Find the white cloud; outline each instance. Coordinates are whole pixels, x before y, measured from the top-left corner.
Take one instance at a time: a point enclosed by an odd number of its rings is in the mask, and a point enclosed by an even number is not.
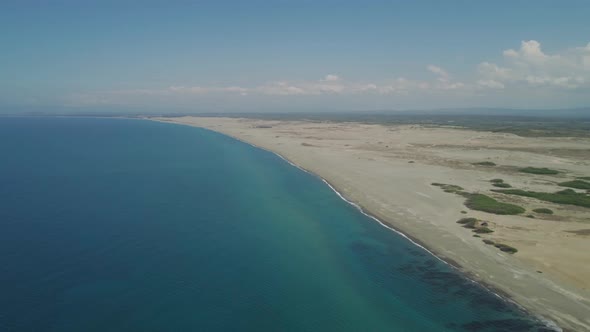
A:
[[[402,78],[389,82],[380,84],[376,83],[353,82],[344,80],[340,77],[335,75],[327,75],[322,79],[315,81],[288,82],[286,81],[274,82],[259,86],[249,89],[253,92],[268,95],[307,95],[311,96],[324,95],[366,94],[368,93],[385,94],[393,94],[408,90],[414,84]]]
[[[478,72],[485,81],[494,81],[504,85],[509,84],[524,87],[550,87],[564,89],[588,88],[587,84],[590,80],[590,43],[584,47],[579,47],[567,50],[554,54],[548,54],[543,51],[540,43],[534,40],[521,42],[520,50],[510,49],[503,51],[504,59],[502,66],[493,63],[483,62],[478,66]]]
[[[444,69],[438,66],[430,65],[426,67],[428,70],[438,76],[436,82],[430,85],[433,89],[438,90],[460,90],[464,89],[469,88],[469,85],[462,82],[458,82],[453,80],[451,75]]]
[[[503,51],[503,55],[506,57],[518,57],[518,52],[512,49],[508,49]]]
[[[339,81],[340,79],[341,78],[337,75],[331,74],[329,74],[325,76],[323,80],[326,81]]]
[[[192,94],[198,94],[221,93],[239,93],[237,94],[245,93],[249,90],[238,86],[216,87],[206,87],[194,86],[190,87],[178,86],[172,86],[163,92],[167,94],[173,93]],[[151,91],[147,94],[152,93],[161,93],[161,90],[149,90]]]
[[[447,80],[451,77],[450,76],[445,70],[440,67],[434,65],[430,65],[426,68],[430,71],[435,74],[439,76],[439,79]]]
[[[304,81],[278,81],[250,87],[234,86],[172,86],[160,89],[136,89],[107,91],[84,94],[77,94],[67,97],[66,104],[71,105],[113,104],[122,105],[141,101],[156,100],[160,102],[168,100],[195,100],[217,96],[315,96],[330,95],[334,96],[343,95],[371,94],[378,95],[408,95],[415,91],[444,90],[450,90],[461,89],[464,85],[459,82],[452,82],[448,80],[422,81],[409,80],[401,77],[396,79],[378,83],[374,82],[359,82],[347,81],[336,75],[330,74],[318,80]]]
[[[273,83],[251,89],[254,93],[255,92],[261,93],[267,95],[277,95],[281,96],[294,95],[298,95],[315,94],[293,85],[287,82],[277,82]]]
[[[500,82],[493,80],[478,80],[477,83],[478,86],[483,88],[498,89],[504,89],[505,85]]]
[[[400,77],[378,81],[351,81],[335,74],[328,74],[316,80],[282,80],[247,86],[230,85],[226,86],[210,86],[204,85],[190,86],[180,85],[151,89],[136,89],[73,94],[67,98],[66,104],[81,105],[135,104],[157,102],[163,103],[181,101],[188,105],[192,102],[208,98],[216,98],[220,101],[227,97],[266,96],[343,96],[347,95],[386,96],[414,96],[419,99],[431,95],[444,96],[449,99],[473,96],[485,96],[487,91],[495,95],[502,93],[524,99],[541,95],[549,99],[553,94],[575,90],[584,90],[590,95],[590,44],[565,50],[560,52],[545,52],[540,43],[534,40],[521,41],[520,48],[503,50],[501,60],[496,63],[488,61],[481,62],[470,76],[471,80],[458,80],[444,68],[431,64],[425,67],[435,77],[425,80],[416,80]]]
[[[521,58],[526,59],[529,61],[543,61],[549,57],[541,50],[541,44],[533,39],[529,41],[522,41],[520,50],[516,51],[512,49],[505,50],[503,53],[505,57],[514,58]]]
[[[484,63],[479,64],[478,69],[479,74],[485,78],[491,79],[504,80],[509,80],[512,75],[511,69],[507,68],[503,68],[495,64],[490,63],[486,62],[482,62]]]

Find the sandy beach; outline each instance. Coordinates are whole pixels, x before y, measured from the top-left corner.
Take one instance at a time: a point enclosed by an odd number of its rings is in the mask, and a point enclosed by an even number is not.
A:
[[[590,175],[590,138],[532,138],[503,133],[495,133],[453,128],[431,128],[415,125],[388,126],[353,123],[282,121],[230,118],[177,117],[149,119],[205,128],[225,134],[279,154],[293,163],[325,179],[346,198],[380,220],[414,239],[443,259],[454,264],[468,275],[500,291],[531,312],[554,322],[565,331],[590,331],[590,208],[545,202],[532,198],[494,193],[490,179],[499,178],[519,189],[547,192],[562,190],[556,183]],[[526,212],[519,215],[498,215],[469,209],[464,205],[465,197],[444,191],[431,183],[441,183],[457,185],[472,193],[484,193],[504,202],[511,202],[525,208]],[[494,232],[475,237],[473,232],[456,223],[466,216],[484,220]],[[556,175],[541,175],[522,173],[517,169],[528,166],[552,168],[561,171]],[[482,242],[483,238],[503,243],[519,249],[512,255]],[[532,209],[548,208],[554,211],[553,215],[533,214]],[[496,163],[494,167],[473,165],[485,161]]]

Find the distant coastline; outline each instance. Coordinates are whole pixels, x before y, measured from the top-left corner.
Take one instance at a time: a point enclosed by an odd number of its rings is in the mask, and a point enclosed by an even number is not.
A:
[[[406,239],[418,247],[442,262],[452,267],[461,273],[466,278],[475,284],[486,289],[496,296],[526,313],[540,320],[550,328],[561,331],[561,329],[556,323],[549,319],[529,310],[514,300],[510,294],[495,286],[482,280],[455,261],[448,257],[442,256],[431,249],[427,245],[416,238],[403,232],[390,223],[380,219],[370,211],[355,203],[349,200],[340,192],[336,189],[334,185],[319,175],[296,164],[277,152],[265,148],[231,135],[226,134],[222,132],[214,131],[220,133],[248,145],[274,154],[292,166],[302,171],[317,177],[323,182],[344,201],[353,206],[363,214],[376,222],[388,230],[392,231]],[[165,123],[172,123],[167,121],[156,120],[148,118],[150,120]],[[185,124],[172,122],[174,124],[181,125],[187,125]],[[201,129],[209,130],[213,130],[201,127]]]
[[[464,262],[459,261],[444,251],[430,245],[431,241],[423,241],[420,237],[407,232],[407,227],[398,228],[390,222],[383,214],[378,212],[372,207],[367,207],[355,202],[356,200],[347,198],[345,194],[331,181],[322,176],[321,172],[317,172],[305,167],[300,163],[287,157],[281,153],[281,149],[259,145],[260,141],[257,141],[246,135],[245,127],[241,126],[242,133],[228,130],[223,124],[216,124],[215,119],[203,125],[196,123],[188,123],[167,118],[165,119],[155,119],[151,118],[151,120],[188,125],[197,126],[219,132],[251,145],[274,153],[292,165],[307,172],[311,173],[319,177],[323,181],[343,199],[357,208],[363,213],[387,228],[394,231],[407,238],[418,246],[427,251],[434,256],[453,266],[463,272],[467,278],[481,285],[505,300],[514,304],[535,316],[547,322],[548,326],[555,326],[552,322],[547,320],[547,318],[558,318],[558,324],[567,328],[569,319],[563,320],[559,319],[560,317],[539,309],[536,305],[531,305],[514,293],[506,290],[497,280],[493,283],[491,279],[483,278],[480,270],[466,267]],[[252,120],[240,120],[232,119],[235,121],[254,121]],[[565,295],[569,292],[567,291],[561,295]],[[260,130],[270,130],[268,129],[259,129]]]

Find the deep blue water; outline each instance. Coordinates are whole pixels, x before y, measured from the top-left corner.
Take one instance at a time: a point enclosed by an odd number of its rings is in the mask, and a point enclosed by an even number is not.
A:
[[[543,327],[531,318],[465,278],[409,241],[377,224],[340,199],[321,180],[286,163],[277,156],[219,134],[195,128],[137,120],[73,118],[0,118],[0,331],[438,331],[543,331]]]

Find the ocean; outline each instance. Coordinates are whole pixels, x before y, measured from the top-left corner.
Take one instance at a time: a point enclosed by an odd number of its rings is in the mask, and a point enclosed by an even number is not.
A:
[[[545,331],[544,324],[469,279],[399,234],[388,230],[344,201],[320,179],[289,164],[276,155],[220,134],[202,129],[143,120],[83,118],[0,118],[0,332],[86,331]]]

